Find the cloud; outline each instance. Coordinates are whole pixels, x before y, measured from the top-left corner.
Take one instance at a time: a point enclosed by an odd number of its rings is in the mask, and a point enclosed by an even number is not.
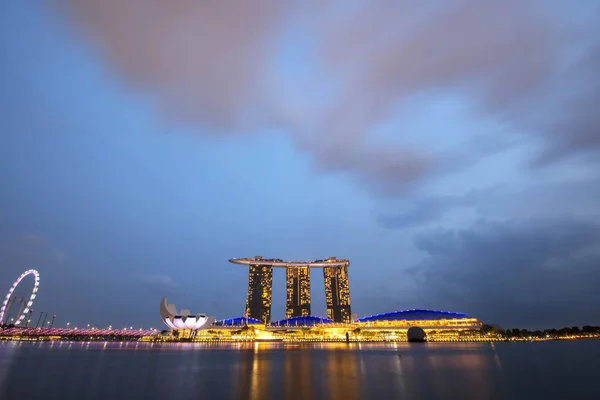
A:
[[[559,54],[556,27],[534,4],[511,1],[501,3],[481,1],[460,1],[428,9],[413,2],[389,2],[386,8],[365,4],[342,23],[333,26],[325,58],[331,69],[354,69],[344,99],[360,98],[371,103],[367,109],[379,114],[412,93],[442,87],[460,90],[471,90],[481,103],[492,108],[499,107],[540,87],[555,68],[555,59]]]
[[[476,190],[471,190],[462,195],[441,195],[423,196],[407,200],[403,207],[397,207],[396,211],[385,211],[377,215],[377,220],[382,227],[389,229],[400,229],[421,228],[433,224],[443,225],[446,218],[456,212],[465,210],[471,213],[471,217],[476,219],[485,218],[496,220],[502,220],[518,218],[524,215],[534,216],[540,219],[551,218],[557,214],[570,213],[581,217],[594,218],[600,218],[597,207],[600,202],[600,178],[596,177],[589,178],[574,178],[541,183],[531,184],[522,189],[515,189],[502,184]]]
[[[592,28],[594,19],[581,17],[599,12],[592,4],[578,12],[565,2],[480,1],[432,2],[425,4],[416,1],[364,2],[340,5],[332,1],[298,4],[265,0],[245,3],[150,0],[115,1],[57,0],[53,2],[68,15],[74,26],[82,29],[98,51],[131,86],[155,95],[167,118],[177,123],[195,122],[204,132],[222,133],[249,132],[276,127],[291,133],[297,146],[308,153],[320,169],[349,174],[379,194],[400,195],[433,174],[445,172],[458,157],[445,157],[428,148],[405,144],[403,138],[421,133],[399,129],[384,141],[374,139],[376,127],[406,112],[405,106],[414,95],[445,92],[468,99],[473,117],[488,117],[510,126],[516,132],[528,134],[521,140],[535,140],[545,144],[538,160],[555,160],[583,152],[597,151],[600,145],[596,128],[597,85],[586,86],[585,82],[600,82],[597,53],[598,35]],[[287,74],[276,61],[282,52],[297,52],[300,72]],[[287,40],[293,32],[297,41]]]
[[[472,207],[475,203],[477,194],[472,193],[462,196],[451,196],[447,195],[423,197],[411,202],[410,208],[397,212],[385,212],[378,215],[377,220],[382,227],[390,229],[402,229],[418,227],[433,222],[441,220],[447,213],[457,208]]]
[[[549,118],[550,122],[541,125],[548,130],[541,132],[549,143],[547,149],[536,161],[536,165],[544,165],[573,154],[594,155],[594,162],[598,163],[598,156],[597,151],[600,147],[600,116],[597,111],[597,106],[600,102],[600,42],[597,42],[584,50],[584,55],[578,63],[557,78],[561,82],[578,82],[584,86],[569,94],[561,106],[561,112]]]
[[[598,98],[600,75],[599,53],[600,36],[590,31],[590,25],[576,16],[564,12],[563,2],[509,2],[460,1],[428,11],[412,2],[400,2],[384,7],[365,5],[340,24],[333,24],[324,56],[329,70],[350,77],[344,84],[342,99],[337,105],[340,115],[345,109],[358,114],[367,121],[358,130],[366,134],[388,112],[402,112],[401,104],[417,93],[442,91],[466,96],[472,105],[474,115],[485,115],[510,126],[513,130],[543,142],[542,159],[599,150],[600,138],[595,110]],[[346,118],[357,129],[354,118]],[[365,118],[365,110],[372,112]],[[598,14],[597,6],[592,12]]]
[[[276,40],[275,32],[285,19],[283,2],[267,1],[229,5],[224,2],[199,2],[191,0],[134,0],[125,2],[113,0],[99,2],[93,0],[54,2],[71,17],[75,26],[81,27],[99,51],[128,82],[142,88],[148,88],[156,93],[160,104],[169,118],[178,122],[193,121],[221,132],[247,126],[246,118],[252,108],[261,106],[261,102],[269,91],[263,86],[265,69]]]
[[[563,216],[558,216],[552,219],[532,219],[497,222],[482,220],[465,229],[454,230],[440,229],[429,230],[415,237],[415,246],[425,254],[424,260],[410,271],[418,277],[422,296],[437,304],[441,304],[450,309],[459,308],[482,319],[486,322],[538,328],[560,325],[579,325],[592,323],[600,317],[600,312],[592,301],[600,283],[600,223],[597,219],[592,221]]]
[[[166,296],[180,292],[180,286],[174,282],[172,278],[166,275],[154,274],[144,275],[140,280],[140,283],[154,294],[160,296]]]

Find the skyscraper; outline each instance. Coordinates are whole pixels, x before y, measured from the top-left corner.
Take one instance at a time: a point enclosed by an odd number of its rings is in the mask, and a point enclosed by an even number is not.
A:
[[[288,266],[286,269],[286,289],[287,293],[286,310],[286,318],[302,316],[307,316],[311,314],[310,281],[310,268],[306,266]]]
[[[260,256],[248,258],[235,258],[228,260],[232,263],[249,267],[249,280],[245,316],[257,319],[266,324],[270,323],[273,268],[286,268],[286,318],[299,317],[307,317],[311,315],[310,268],[323,268],[327,307],[327,317],[335,322],[347,323],[351,321],[350,296],[348,278],[348,272],[349,260],[332,257],[323,260],[309,261],[285,261],[281,259],[266,259]]]
[[[350,297],[347,265],[341,266],[327,267],[323,268],[327,309],[327,317],[335,322],[347,323],[351,322],[351,318]]]
[[[256,318],[266,324],[270,322],[271,317],[272,277],[272,265],[249,264],[249,274],[248,293],[246,303],[245,317]]]

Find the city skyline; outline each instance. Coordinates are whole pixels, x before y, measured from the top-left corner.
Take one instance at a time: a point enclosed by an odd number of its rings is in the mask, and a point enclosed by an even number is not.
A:
[[[352,260],[348,284],[353,314],[362,315],[415,308],[461,311],[491,324],[532,329],[559,326],[599,325],[600,309],[595,306],[600,279],[600,124],[597,111],[600,76],[600,3],[546,0],[395,2],[275,2],[259,0],[230,7],[221,2],[128,1],[123,3],[90,0],[47,2],[26,0],[3,2],[0,29],[0,291],[5,291],[24,270],[37,269],[43,277],[34,310],[57,315],[57,323],[156,327],[159,323],[153,305],[162,297],[224,318],[242,315],[249,276],[227,263],[230,257],[259,254],[309,261],[332,254]],[[276,272],[270,296],[272,321],[285,318],[288,292],[285,274]],[[311,270],[310,313],[326,318],[328,302],[319,271]],[[307,292],[304,278],[291,293]],[[305,301],[293,296],[299,314]]]

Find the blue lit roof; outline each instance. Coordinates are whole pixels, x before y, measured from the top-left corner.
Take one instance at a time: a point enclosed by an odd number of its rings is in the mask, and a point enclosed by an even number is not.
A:
[[[311,316],[302,316],[298,317],[293,317],[276,321],[271,324],[273,326],[312,326],[318,324],[326,324],[334,322],[330,319],[321,317]]]
[[[241,316],[242,317],[238,317],[220,320],[215,322],[214,325],[217,326],[243,326],[251,324],[263,324],[260,320],[253,318]]]
[[[358,319],[358,322],[383,321],[406,320],[435,320],[448,319],[471,318],[463,313],[459,313],[453,312],[432,310],[418,309],[412,309],[410,310],[404,310],[366,316]]]

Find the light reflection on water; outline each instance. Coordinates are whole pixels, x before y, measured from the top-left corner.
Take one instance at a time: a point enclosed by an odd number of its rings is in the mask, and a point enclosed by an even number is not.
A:
[[[128,342],[116,343],[56,342],[52,343],[0,342],[0,399],[118,399],[122,398],[229,399],[341,399],[354,400],[370,398],[380,399],[459,398],[467,399],[566,398],[581,396],[600,399],[600,392],[595,382],[600,373],[600,341],[519,343],[397,344],[355,344],[335,343],[288,345],[280,343],[194,344],[188,343],[157,344]]]

